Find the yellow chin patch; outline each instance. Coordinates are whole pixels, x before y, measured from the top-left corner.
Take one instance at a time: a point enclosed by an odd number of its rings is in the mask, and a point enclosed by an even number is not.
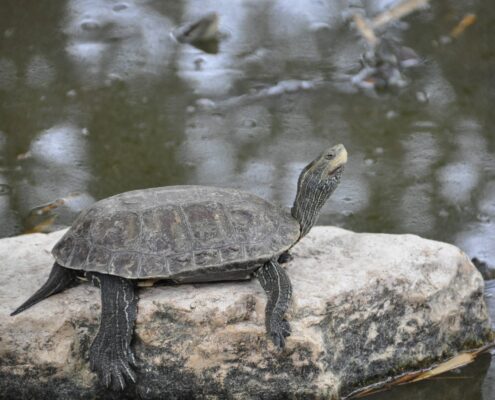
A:
[[[335,156],[332,160],[328,162],[328,166],[325,169],[327,176],[330,175],[336,170],[346,164],[348,158],[348,154],[346,149],[345,148],[342,144],[340,144],[333,147],[333,151],[334,151],[336,155]]]

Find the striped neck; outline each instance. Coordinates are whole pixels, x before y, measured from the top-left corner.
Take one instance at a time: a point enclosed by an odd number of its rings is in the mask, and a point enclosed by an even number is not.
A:
[[[300,238],[306,235],[316,222],[319,216],[321,209],[337,186],[340,180],[344,168],[340,168],[329,180],[322,181],[317,174],[302,174],[299,180],[296,197],[291,212],[292,216],[300,223]]]

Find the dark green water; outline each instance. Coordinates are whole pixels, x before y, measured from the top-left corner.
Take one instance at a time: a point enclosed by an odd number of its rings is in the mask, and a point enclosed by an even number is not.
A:
[[[424,60],[420,66],[404,72],[409,85],[379,93],[357,89],[350,81],[367,46],[346,19],[351,12],[364,10],[360,1],[231,1],[130,1],[78,0],[40,2],[24,0],[3,0],[0,14],[0,237],[16,235],[30,229],[29,212],[35,207],[69,195],[72,208],[59,215],[56,225],[68,224],[78,210],[96,199],[136,188],[196,183],[243,188],[285,205],[291,205],[299,170],[324,147],[340,142],[346,145],[350,158],[342,184],[324,210],[319,223],[337,225],[357,231],[412,233],[457,244],[469,254],[495,263],[495,111],[495,9],[490,1],[433,1],[432,7],[386,27],[385,34],[414,49]],[[459,373],[473,376],[468,385],[463,378],[429,382],[380,395],[387,399],[412,398],[443,399],[447,385],[450,399],[495,399],[494,366],[485,378],[489,359]],[[220,29],[227,34],[216,54],[207,54],[189,45],[179,45],[168,35],[173,27],[212,9],[220,12]],[[446,43],[445,37],[468,12],[477,15],[476,22],[456,39]],[[367,14],[372,15],[392,1],[365,1]]]

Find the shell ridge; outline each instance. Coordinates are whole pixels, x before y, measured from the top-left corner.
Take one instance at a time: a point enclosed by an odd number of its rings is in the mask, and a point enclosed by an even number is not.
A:
[[[144,234],[143,235],[144,230],[143,213],[144,212],[141,212],[138,217],[139,217],[139,233],[140,231],[139,237],[137,242],[139,242],[139,248],[143,248]],[[143,266],[144,254],[145,253],[141,252],[138,256],[138,262],[137,275],[142,277],[143,273]],[[155,199],[156,199],[156,195],[154,194]]]
[[[178,211],[186,229],[188,237],[188,242],[190,243],[189,250],[187,253],[192,253],[194,247],[193,243],[194,237],[193,233],[192,228],[190,225],[186,214],[182,207],[182,205],[178,205],[177,208]],[[182,252],[185,253],[187,252]]]
[[[253,263],[259,264],[291,247],[297,240],[299,229],[296,221],[279,206],[251,193],[233,189],[202,186],[177,186],[133,191],[114,196],[96,203],[80,216],[54,250],[54,255],[60,263],[74,269],[89,270],[135,279],[158,277],[168,279],[187,274],[190,279],[204,279],[207,274],[218,277],[233,270],[240,272],[250,270]]]

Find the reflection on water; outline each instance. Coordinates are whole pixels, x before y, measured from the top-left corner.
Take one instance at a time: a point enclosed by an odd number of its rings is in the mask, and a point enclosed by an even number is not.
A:
[[[72,62],[75,74],[85,88],[109,85],[114,81],[124,81],[134,89],[143,85],[147,88],[160,78],[172,58],[174,47],[168,35],[172,26],[169,18],[157,12],[145,2],[117,3],[113,1],[93,0],[72,0],[67,3],[65,23],[63,31],[66,35],[65,51]]]
[[[177,2],[88,0],[38,2],[3,0],[0,21],[0,236],[12,236],[31,228],[33,210],[78,192],[85,203],[131,189],[164,185],[202,183],[246,189],[287,206],[292,204],[298,171],[324,147],[342,141],[351,154],[343,182],[324,210],[319,223],[334,224],[358,231],[410,232],[460,245],[469,255],[495,262],[495,142],[490,130],[493,123],[495,52],[492,45],[495,38],[494,10],[489,0],[432,2],[432,7],[388,26],[382,34],[412,48],[423,61],[420,66],[403,72],[408,85],[388,91],[363,90],[351,83],[367,48],[348,19],[356,11],[373,17],[395,1],[212,1],[182,0]],[[186,44],[179,44],[169,35],[172,29],[210,12],[218,12],[221,37],[216,55]],[[454,40],[445,39],[466,13],[475,13],[477,22]],[[79,207],[69,207],[56,223],[65,223],[75,216]],[[485,386],[470,398],[487,398]],[[482,380],[482,370],[473,373]]]

